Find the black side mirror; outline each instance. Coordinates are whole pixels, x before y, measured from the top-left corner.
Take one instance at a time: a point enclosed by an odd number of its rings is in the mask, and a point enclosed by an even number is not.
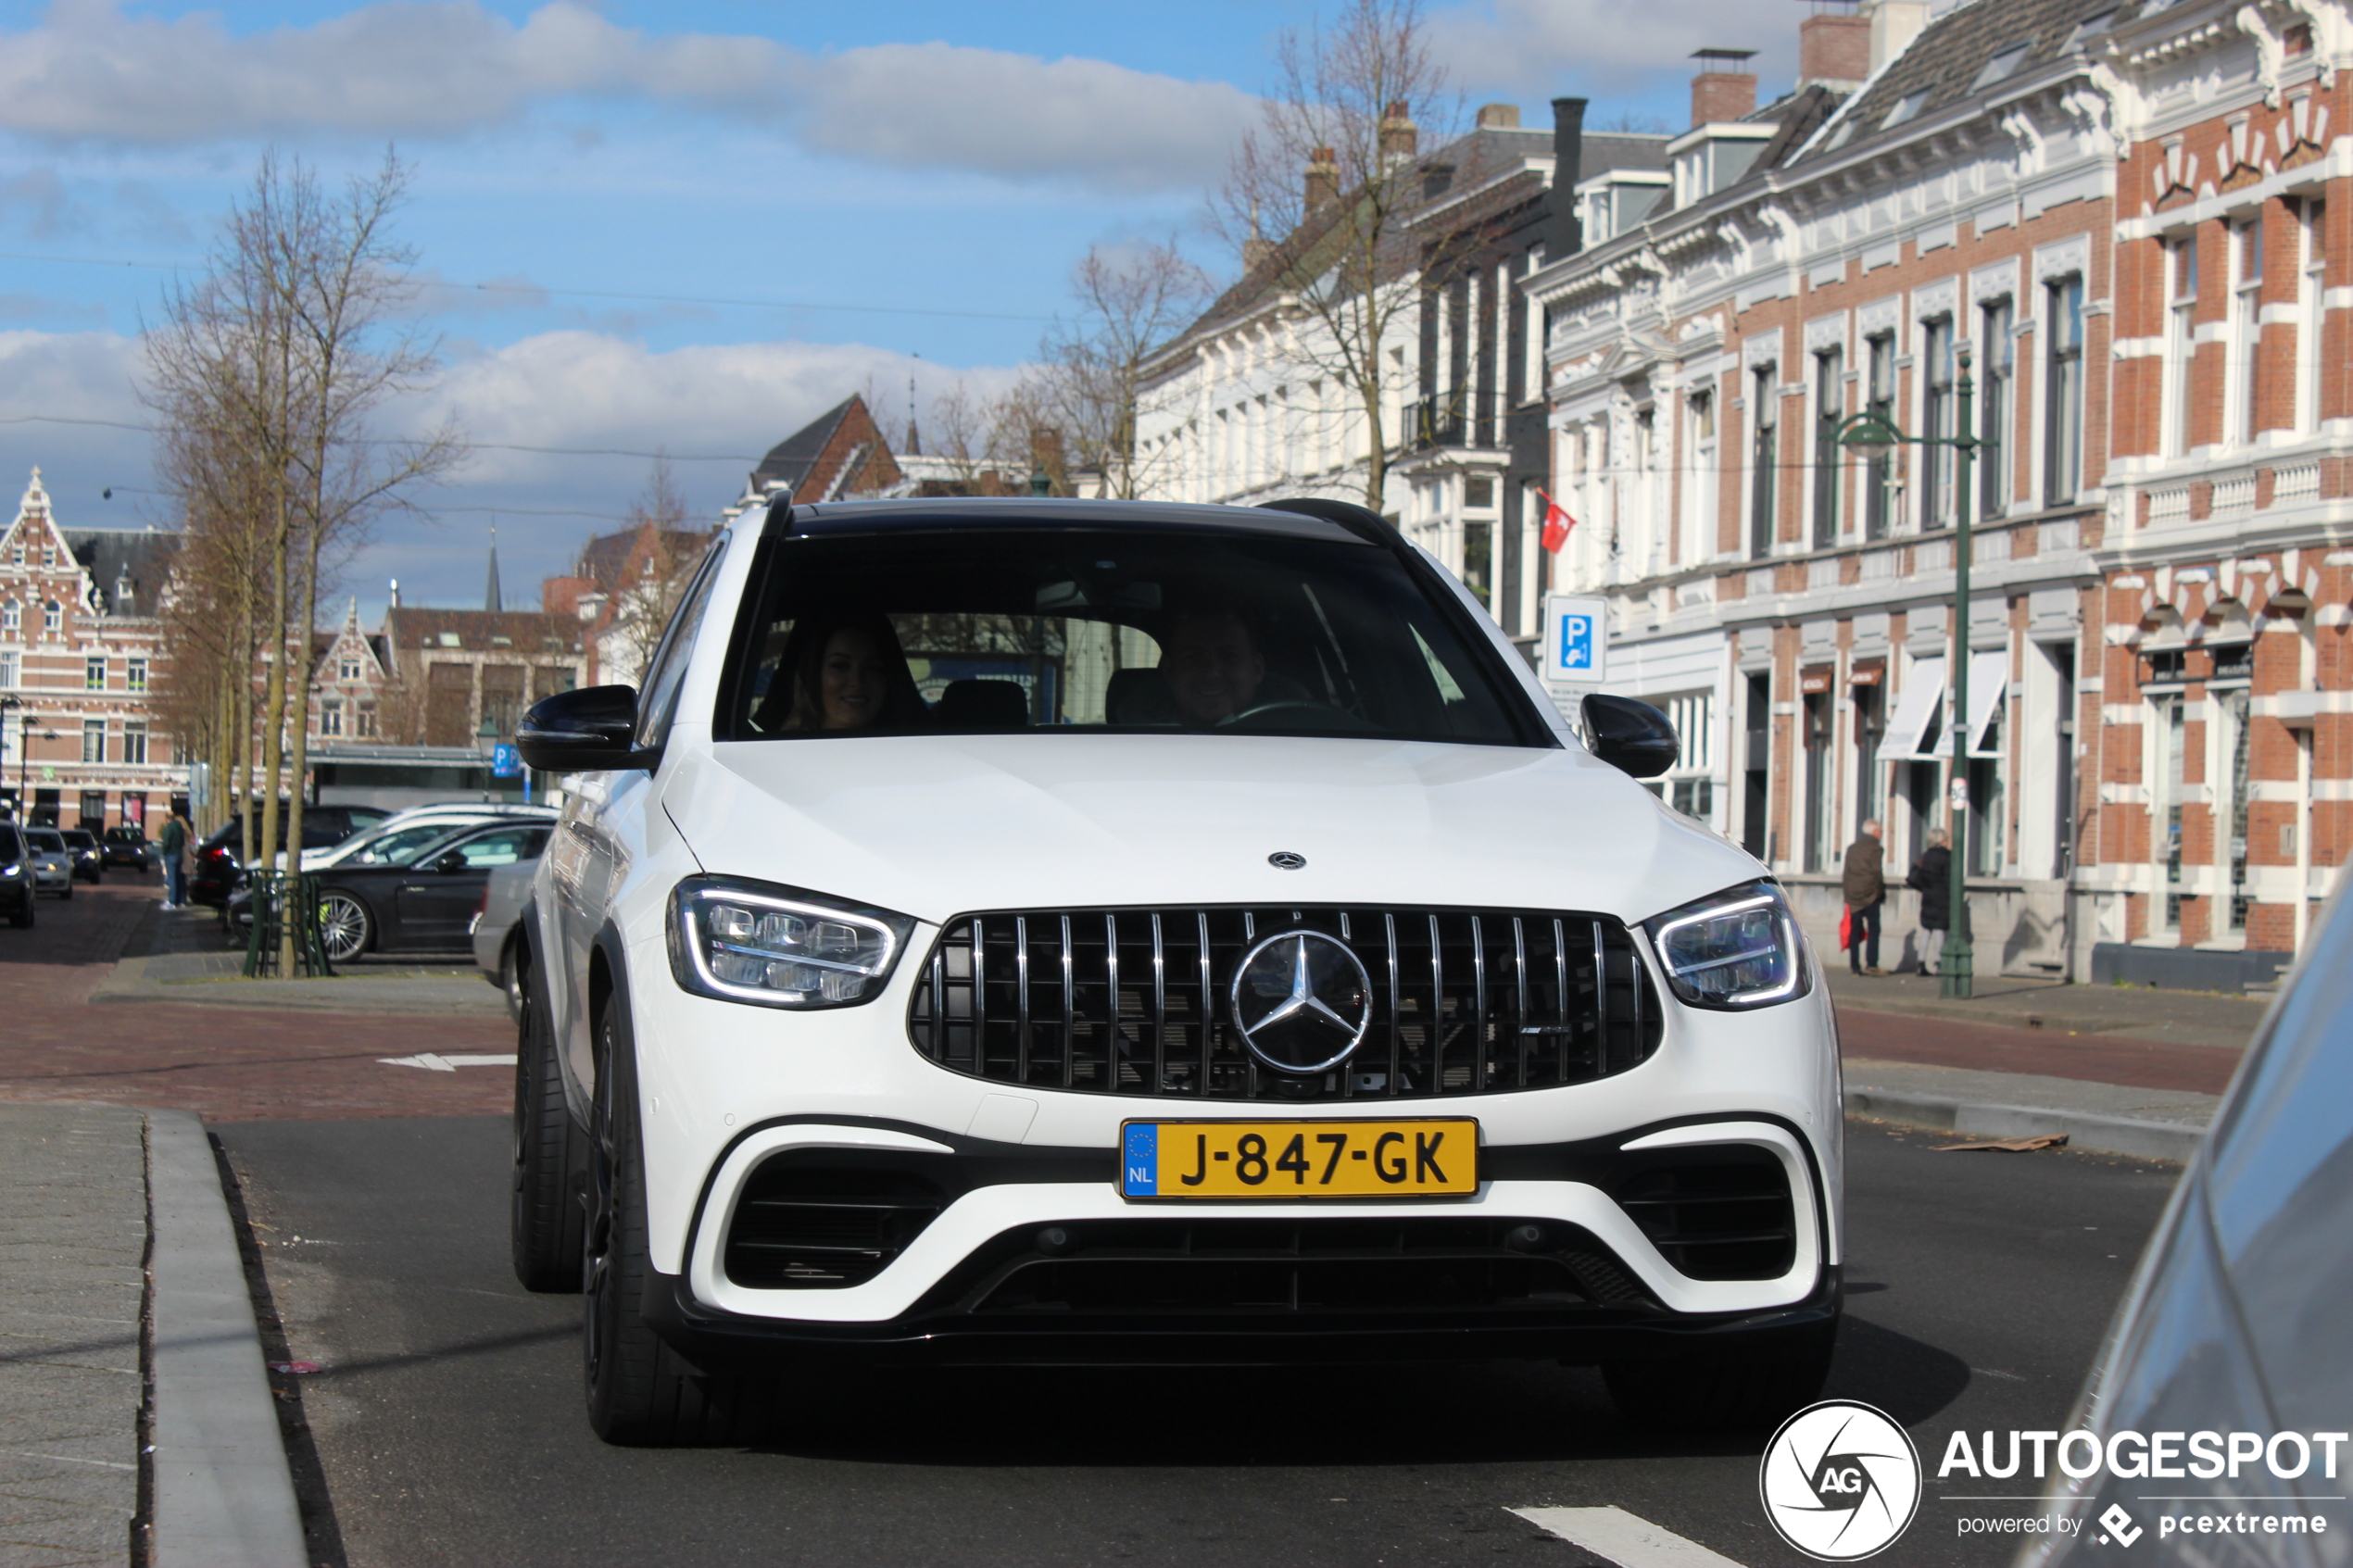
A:
[[[435,858],[429,868],[435,872],[443,874],[458,872],[468,869],[467,858],[461,849],[451,849]]]
[[[1595,756],[1636,778],[1649,778],[1663,773],[1675,765],[1680,753],[1680,741],[1670,721],[1658,709],[1634,699],[1592,693],[1582,699],[1582,711],[1590,746]]]
[[[623,769],[640,765],[633,743],[636,721],[636,691],[628,685],[604,685],[555,694],[532,705],[517,729],[517,745],[525,762],[533,768],[552,772]]]

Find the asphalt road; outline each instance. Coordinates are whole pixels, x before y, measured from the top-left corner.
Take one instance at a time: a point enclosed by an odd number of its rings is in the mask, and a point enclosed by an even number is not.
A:
[[[1616,1505],[1754,1568],[1806,1562],[1770,1534],[1756,1500],[1756,1441],[1647,1439],[1618,1420],[1592,1372],[1546,1366],[1155,1373],[968,1370],[813,1380],[791,1425],[768,1447],[663,1452],[607,1449],[580,1414],[576,1299],[526,1296],[506,1261],[502,1121],[249,1122],[218,1127],[247,1206],[282,1337],[272,1353],[319,1364],[317,1374],[282,1379],[320,1562],[360,1564],[1165,1564],[1188,1567],[1595,1562],[1506,1511],[1514,1507]],[[2171,1168],[2095,1156],[1933,1153],[1943,1136],[1856,1123],[1850,1128],[1850,1311],[1830,1393],[1874,1402],[1907,1424],[1930,1471],[1912,1529],[1878,1561],[1898,1565],[2004,1562],[2011,1544],[1958,1530],[1964,1512],[2028,1512],[2027,1504],[1947,1502],[1933,1472],[1951,1431],[2058,1427],[2174,1176]]]

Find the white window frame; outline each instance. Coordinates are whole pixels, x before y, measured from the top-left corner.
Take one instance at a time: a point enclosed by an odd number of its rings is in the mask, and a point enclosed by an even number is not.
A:
[[[2225,394],[2225,443],[2243,445],[2255,442],[2261,415],[2259,399],[2263,249],[2261,209],[2251,217],[2228,224],[2231,279],[2229,358]]]
[[[2193,232],[2166,243],[2167,307],[2163,347],[2159,458],[2185,458],[2189,449],[2190,381],[2196,347],[2196,322],[2198,285],[2198,236]]]

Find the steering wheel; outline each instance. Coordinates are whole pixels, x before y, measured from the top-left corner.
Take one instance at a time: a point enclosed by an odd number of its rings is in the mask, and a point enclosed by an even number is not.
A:
[[[1296,724],[1303,727],[1345,728],[1363,727],[1363,721],[1347,710],[1327,703],[1303,699],[1277,699],[1247,708],[1218,721],[1214,728],[1237,728],[1252,726],[1252,721],[1277,716],[1275,722]],[[1315,724],[1315,720],[1327,721],[1323,725]]]

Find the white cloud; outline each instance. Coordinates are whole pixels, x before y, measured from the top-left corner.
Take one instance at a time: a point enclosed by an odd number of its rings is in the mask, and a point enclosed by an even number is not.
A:
[[[1541,94],[1582,94],[1593,99],[1588,124],[1607,119],[1616,105],[1646,82],[1627,80],[1629,70],[1669,76],[1696,69],[1690,54],[1705,46],[1755,49],[1762,80],[1785,84],[1794,69],[1798,20],[1784,1],[1651,0],[1633,6],[1622,0],[1480,0],[1431,14],[1428,20],[1434,50],[1458,83]]]
[[[1187,82],[1088,58],[1054,60],[943,44],[882,44],[816,56],[763,37],[650,33],[616,25],[579,0],[550,0],[516,26],[470,0],[380,0],[307,27],[280,27],[239,37],[209,12],[167,19],[122,14],[114,0],[61,0],[38,27],[0,35],[0,129],[62,142],[172,145],[322,132],[377,137],[452,135],[514,121],[547,101],[579,96],[650,102],[777,126],[807,145],[859,159],[1137,190],[1195,186],[1214,176],[1252,110],[1252,99],[1229,83]]]

